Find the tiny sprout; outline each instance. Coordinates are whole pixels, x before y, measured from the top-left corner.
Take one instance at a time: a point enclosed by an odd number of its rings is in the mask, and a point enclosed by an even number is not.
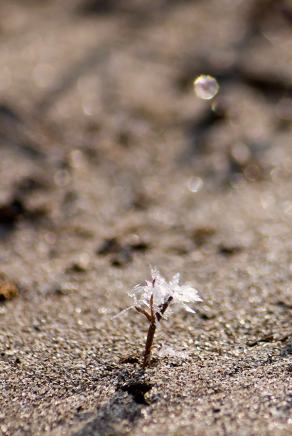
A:
[[[156,268],[151,268],[151,272],[152,280],[136,285],[129,294],[134,300],[134,304],[132,307],[136,309],[136,311],[144,315],[149,323],[149,327],[145,347],[143,363],[143,369],[150,363],[151,351],[155,333],[158,323],[160,322],[169,306],[176,304],[181,306],[189,312],[194,313],[194,311],[188,304],[202,301],[201,297],[199,296],[198,291],[189,284],[179,284],[180,276],[179,272],[173,276],[172,280],[168,282],[161,275]]]
[[[193,83],[194,87],[194,91],[198,98],[205,100],[210,100],[214,98],[217,94],[219,91],[219,85],[216,79],[213,77],[209,75],[200,75],[195,79]]]

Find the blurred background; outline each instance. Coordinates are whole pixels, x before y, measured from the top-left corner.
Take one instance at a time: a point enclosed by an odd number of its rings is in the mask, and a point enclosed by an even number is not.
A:
[[[84,252],[85,264],[95,247],[98,255],[113,254],[109,265],[121,268],[131,262],[135,251],[142,253],[159,245],[153,236],[153,228],[169,242],[177,228],[181,230],[173,249],[184,254],[193,250],[189,235],[180,247],[184,231],[192,233],[192,244],[210,238],[214,231],[212,221],[225,213],[225,196],[247,185],[250,190],[247,199],[264,186],[265,192],[259,199],[264,211],[276,204],[270,192],[280,180],[289,180],[291,171],[292,85],[291,64],[292,36],[292,2],[288,0],[192,0],[156,0],[146,2],[138,0],[44,0],[0,0],[0,236],[8,251],[1,257],[12,269],[10,256],[16,251],[20,269],[26,271],[25,258],[30,265],[36,252],[46,261]],[[201,101],[194,93],[193,82],[199,74],[209,74],[217,79],[220,89],[213,101]],[[289,219],[292,209],[288,194],[281,184],[282,215]],[[233,219],[235,233],[242,233],[245,225]],[[35,242],[35,254],[28,254],[26,245]],[[202,222],[209,225],[197,231],[192,229]],[[213,207],[209,202],[208,195],[213,195]]]
[[[288,0],[181,0],[126,0],[122,1],[108,0],[0,0],[0,235],[4,245],[9,237],[16,237],[14,243],[8,242],[6,254],[1,254],[2,260],[14,274],[18,267],[26,274],[26,260],[30,266],[37,252],[45,262],[85,250],[84,263],[96,249],[97,255],[114,254],[109,265],[117,267],[128,266],[135,252],[143,253],[160,245],[153,236],[153,229],[168,241],[174,238],[173,251],[186,254],[214,234],[214,221],[222,218],[229,192],[233,192],[239,203],[256,214],[270,210],[288,220],[292,213],[292,206],[287,189],[282,187],[281,180],[289,180],[291,172],[292,86],[292,2]],[[212,101],[201,101],[194,93],[193,82],[199,74],[209,74],[218,80],[220,91]],[[241,234],[255,220],[248,217],[245,221],[233,219],[234,233]],[[242,202],[239,198],[245,185],[250,187]],[[273,196],[272,189],[279,190],[279,203]],[[230,199],[230,207],[239,211],[237,203]],[[27,250],[33,240],[35,253]],[[19,259],[11,267],[11,258]],[[54,271],[57,265],[45,268]],[[195,226],[208,222],[206,227]]]
[[[266,191],[244,208],[249,210],[260,202],[264,211],[271,207],[283,217],[289,219],[292,209],[287,190],[279,187],[281,209],[269,191],[281,180],[291,176],[292,85],[292,2],[288,0],[180,0],[126,0],[122,1],[110,0],[0,0],[0,235],[4,244],[7,237],[16,236],[16,243],[9,242],[2,260],[12,270],[10,255],[16,256],[25,276],[24,258],[31,264],[27,246],[33,239],[36,252],[47,260],[78,253],[85,246],[85,260],[91,255],[94,246],[99,254],[114,254],[111,266],[127,266],[135,251],[145,253],[151,245],[155,247],[159,245],[153,238],[153,229],[168,240],[172,238],[174,229],[180,228],[179,242],[173,242],[174,250],[185,253],[194,248],[188,241],[181,245],[183,231],[192,232],[192,240],[209,239],[214,232],[213,222],[225,212],[225,197],[240,186],[250,186],[247,198],[263,186]],[[194,93],[193,81],[199,74],[209,74],[217,79],[220,89],[213,101],[201,101]],[[244,223],[233,219],[235,233],[244,232]],[[211,206],[209,193],[224,196]],[[207,227],[198,229],[198,237],[193,227],[207,221]],[[120,236],[126,249],[121,251]]]

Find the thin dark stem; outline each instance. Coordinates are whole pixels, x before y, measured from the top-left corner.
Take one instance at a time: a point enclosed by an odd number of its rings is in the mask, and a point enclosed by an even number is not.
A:
[[[156,329],[156,324],[151,322],[149,326],[146,343],[145,347],[144,358],[142,367],[144,368],[149,364],[150,360],[152,346],[155,333]]]
[[[167,301],[168,302],[165,302],[162,306],[161,311],[156,313],[157,320],[160,321],[163,315],[167,309],[170,303],[173,299],[173,297],[169,297]]]
[[[154,323],[155,323],[155,316],[153,302],[154,299],[153,294],[152,294],[150,298],[150,310],[151,322]]]
[[[144,358],[142,366],[144,368],[146,368],[150,362],[151,352],[152,347],[155,333],[156,329],[156,318],[158,322],[159,322],[164,314],[173,298],[171,297],[163,304],[160,312],[156,312],[156,314],[154,314],[153,300],[153,294],[150,299],[151,320],[148,331],[145,348],[144,354]]]
[[[135,307],[135,308],[138,312],[142,314],[147,318],[149,322],[152,322],[152,318],[150,314],[143,309],[136,306]]]

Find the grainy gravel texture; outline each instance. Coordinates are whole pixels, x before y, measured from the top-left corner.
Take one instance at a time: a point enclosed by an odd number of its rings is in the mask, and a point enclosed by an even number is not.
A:
[[[291,60],[292,38],[292,5],[290,0],[115,1],[111,0],[0,0],[0,358],[0,435],[61,435],[91,436],[96,435],[289,435],[292,431],[292,238],[292,89]],[[126,291],[149,276],[149,264],[157,265],[168,278],[178,271],[199,290],[204,301],[198,305],[196,315],[178,312],[162,322],[156,336],[151,365],[144,372],[140,367],[147,326],[144,318],[133,310],[112,321],[112,317],[130,304]],[[192,79],[203,72],[216,76],[221,87],[215,106],[194,98]]]

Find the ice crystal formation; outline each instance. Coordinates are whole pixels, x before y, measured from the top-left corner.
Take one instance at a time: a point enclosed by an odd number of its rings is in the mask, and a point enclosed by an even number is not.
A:
[[[196,311],[189,305],[202,301],[202,300],[197,291],[191,284],[180,284],[180,273],[175,274],[169,282],[161,275],[157,268],[151,268],[151,280],[147,280],[145,283],[136,285],[129,294],[134,299],[134,303],[133,307],[140,313],[144,315],[149,322],[149,326],[144,354],[143,366],[144,368],[150,363],[151,350],[157,325],[164,316],[166,311],[170,306],[177,305],[192,313]]]

